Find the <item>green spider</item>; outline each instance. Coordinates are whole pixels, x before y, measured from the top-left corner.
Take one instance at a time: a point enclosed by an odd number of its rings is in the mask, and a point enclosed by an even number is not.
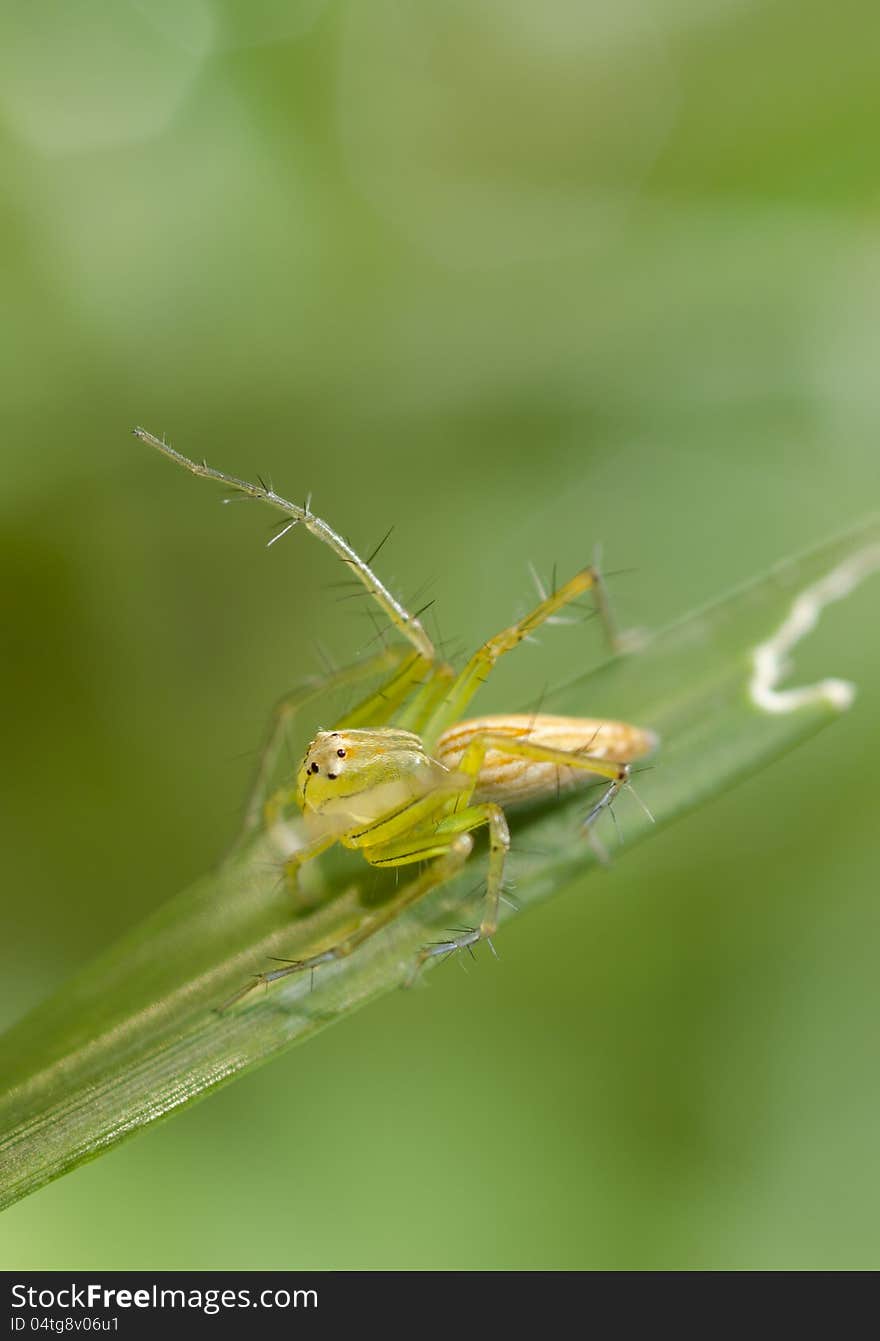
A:
[[[431,957],[455,951],[491,938],[497,927],[505,860],[511,842],[503,805],[549,797],[578,782],[604,779],[608,784],[584,821],[587,829],[628,781],[631,765],[658,745],[654,732],[619,721],[538,714],[462,717],[469,704],[500,658],[570,603],[592,589],[607,625],[608,613],[599,570],[588,566],[539,602],[530,613],[483,644],[459,673],[439,659],[420,619],[407,612],[345,540],[311,510],[289,502],[263,483],[253,484],[189,459],[141,427],[134,435],[192,473],[269,504],[289,518],[275,539],[300,523],[332,549],[360,581],[405,641],[285,698],[278,706],[245,818],[245,836],[265,825],[283,852],[285,877],[295,889],[300,868],[336,843],[359,851],[372,867],[427,866],[364,923],[327,950],[260,975],[239,993],[347,956],[416,901],[457,874],[472,854],[474,830],[487,827],[489,842],[487,883],[481,923],[422,949],[413,971]],[[389,677],[342,718],[333,730],[320,731],[308,746],[297,776],[275,791],[269,787],[290,719],[316,693],[345,687],[385,672]],[[299,809],[308,835],[305,845],[294,839],[285,817]]]

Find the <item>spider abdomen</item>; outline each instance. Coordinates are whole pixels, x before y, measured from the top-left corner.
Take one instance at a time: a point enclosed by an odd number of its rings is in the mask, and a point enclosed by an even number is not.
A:
[[[519,741],[606,761],[628,764],[647,755],[657,746],[656,733],[619,721],[536,714],[504,715],[465,719],[441,734],[434,751],[435,759],[454,772],[471,742],[479,735],[508,736]],[[474,799],[509,805],[553,795],[560,790],[594,781],[596,776],[579,768],[508,754],[501,748],[494,746],[487,751],[479,773]]]

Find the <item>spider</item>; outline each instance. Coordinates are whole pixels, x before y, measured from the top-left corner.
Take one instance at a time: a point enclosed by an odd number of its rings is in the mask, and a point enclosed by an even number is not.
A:
[[[187,470],[280,510],[287,518],[270,544],[299,523],[331,548],[361,582],[403,640],[352,667],[327,676],[319,689],[328,691],[384,674],[388,677],[329,730],[320,730],[308,746],[296,776],[274,791],[270,785],[289,722],[298,709],[319,692],[313,682],[278,704],[245,817],[245,837],[265,825],[284,853],[284,874],[294,890],[300,868],[336,843],[358,851],[372,867],[425,866],[379,911],[329,949],[260,975],[240,993],[348,956],[408,907],[457,874],[472,854],[474,830],[488,830],[488,868],[481,923],[421,949],[414,972],[427,960],[491,940],[497,927],[505,861],[510,840],[504,805],[547,798],[581,781],[606,780],[604,790],[583,821],[586,833],[630,778],[630,764],[650,753],[658,743],[654,732],[620,721],[537,714],[464,717],[469,704],[500,658],[577,598],[592,590],[607,628],[610,618],[600,572],[590,565],[543,598],[531,612],[484,643],[459,672],[438,657],[423,624],[398,601],[344,539],[309,508],[286,501],[264,482],[250,483],[186,457],[144,429],[135,428],[135,436]],[[298,809],[306,822],[307,841],[294,841],[286,817]]]

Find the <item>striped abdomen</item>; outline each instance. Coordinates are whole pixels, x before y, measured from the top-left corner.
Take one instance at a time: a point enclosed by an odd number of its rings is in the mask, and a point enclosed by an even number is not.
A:
[[[434,751],[437,760],[452,771],[456,769],[466,748],[478,733],[510,736],[520,741],[610,762],[630,763],[650,753],[658,743],[655,733],[623,722],[547,715],[522,715],[487,716],[459,722],[441,735]],[[562,789],[594,782],[597,776],[581,768],[568,768],[557,763],[506,754],[502,749],[492,748],[487,753],[480,772],[474,799],[509,804],[550,796]]]

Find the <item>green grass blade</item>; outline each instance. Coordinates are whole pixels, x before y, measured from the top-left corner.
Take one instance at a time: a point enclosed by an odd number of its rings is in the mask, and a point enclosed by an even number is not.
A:
[[[321,866],[329,901],[294,918],[288,893],[279,885],[276,859],[262,839],[159,909],[0,1039],[0,1206],[9,1204],[152,1122],[158,1120],[405,980],[418,947],[473,916],[476,875],[472,868],[359,949],[351,959],[255,992],[221,1016],[215,1009],[274,956],[297,958],[323,947],[363,915],[364,905],[385,898],[394,885],[350,853],[334,852]],[[615,850],[617,860],[635,842],[759,767],[832,720],[851,700],[840,681],[827,681],[786,699],[772,684],[768,664],[786,654],[824,604],[841,598],[880,563],[880,522],[872,520],[647,639],[638,653],[619,657],[545,698],[543,710],[625,718],[659,730],[663,742],[653,766],[635,781],[657,824],[625,792],[616,805],[626,842]],[[512,878],[521,910],[548,897],[596,859],[577,827],[589,802],[578,793],[513,816]],[[608,818],[602,820],[603,841],[616,845]]]

